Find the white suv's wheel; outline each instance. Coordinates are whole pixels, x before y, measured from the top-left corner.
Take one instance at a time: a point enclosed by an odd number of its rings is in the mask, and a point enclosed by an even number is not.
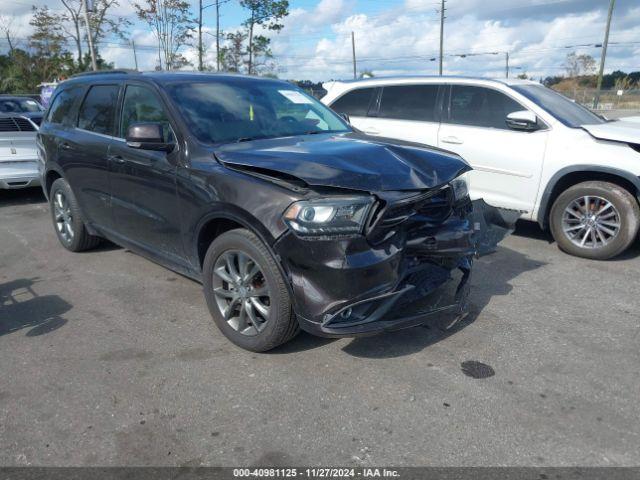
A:
[[[550,225],[553,236],[561,249],[570,254],[582,257],[601,260],[612,258],[627,249],[635,239],[640,225],[640,209],[636,200],[632,194],[616,184],[600,181],[589,181],[572,186],[561,194],[553,204],[550,216]]]

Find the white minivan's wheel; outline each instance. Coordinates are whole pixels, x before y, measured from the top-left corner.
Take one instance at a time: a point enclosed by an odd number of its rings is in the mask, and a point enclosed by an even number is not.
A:
[[[550,225],[553,236],[561,249],[570,254],[581,257],[600,260],[609,259],[625,251],[636,238],[640,224],[640,209],[637,201],[631,193],[618,185],[602,181],[589,181],[572,186],[559,195],[552,207],[550,215]]]
[[[263,352],[274,348],[293,338],[299,331],[299,325],[292,308],[290,296],[282,274],[269,250],[256,235],[246,229],[237,229],[226,232],[215,239],[210,246],[205,257],[203,269],[203,277],[204,291],[209,310],[217,326],[227,338],[237,345],[245,349],[257,352]]]

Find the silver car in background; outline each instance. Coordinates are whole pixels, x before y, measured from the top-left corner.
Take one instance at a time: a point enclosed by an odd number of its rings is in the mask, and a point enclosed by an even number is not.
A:
[[[40,185],[37,156],[36,135],[38,128],[38,119],[17,113],[0,113],[0,189],[10,189],[31,187]]]

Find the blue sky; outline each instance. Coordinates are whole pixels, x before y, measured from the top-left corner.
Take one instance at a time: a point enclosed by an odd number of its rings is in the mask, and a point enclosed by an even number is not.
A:
[[[280,35],[269,32],[280,78],[321,80],[352,77],[350,33],[355,32],[358,71],[371,70],[377,75],[437,73],[437,62],[429,60],[437,56],[439,29],[438,0],[291,0],[290,14]],[[505,71],[505,52],[509,52],[512,74],[525,72],[536,77],[564,73],[563,63],[568,52],[588,53],[599,61],[601,49],[592,45],[602,43],[608,0],[447,0],[445,30],[445,73],[501,77]],[[606,70],[640,70],[640,2],[636,0],[617,0],[612,26],[611,41]],[[153,49],[156,40],[144,24],[136,22],[130,34],[140,48],[138,58],[141,69],[155,68],[156,58]],[[29,0],[2,0],[4,16],[13,15],[23,37],[28,35]],[[133,56],[130,48],[119,46],[114,43],[101,46],[102,55],[120,67],[133,67]],[[222,6],[222,29],[232,31],[239,27],[246,14],[235,0],[231,0]],[[133,19],[133,9],[127,0],[121,0],[121,7],[113,14]],[[215,65],[214,37],[205,35],[208,48],[207,63]],[[204,13],[208,31],[215,31],[214,8]],[[183,53],[196,64],[195,48],[186,47]],[[46,3],[54,9],[60,0],[34,0],[36,4]],[[470,54],[463,58],[456,54]]]

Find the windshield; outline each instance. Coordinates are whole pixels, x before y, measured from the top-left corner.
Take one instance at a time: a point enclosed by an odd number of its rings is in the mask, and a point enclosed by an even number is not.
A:
[[[43,110],[39,103],[32,99],[28,98],[14,98],[6,99],[0,98],[0,112],[5,113],[21,113],[40,112]]]
[[[221,143],[329,132],[347,132],[351,129],[334,113],[322,104],[296,87],[278,82],[239,78],[221,79],[204,83],[179,83],[168,85],[167,91],[185,118],[190,128],[199,140],[208,143]]]
[[[572,128],[578,128],[582,125],[598,124],[607,122],[606,121],[581,105],[554,91],[541,85],[514,85],[512,88],[534,102],[556,118],[565,125]]]

